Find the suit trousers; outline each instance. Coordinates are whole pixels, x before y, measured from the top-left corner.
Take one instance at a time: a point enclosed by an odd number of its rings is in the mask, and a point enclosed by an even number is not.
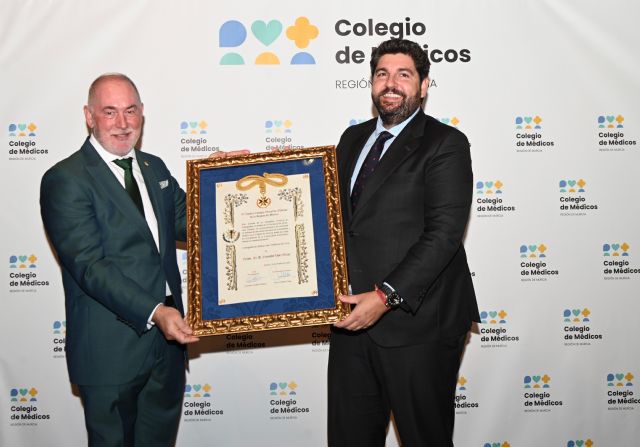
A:
[[[454,404],[457,375],[467,334],[414,345],[395,347],[381,347],[374,342],[366,331],[350,332],[333,328],[328,371],[328,438],[330,447],[384,447],[392,411],[402,447],[453,447],[452,441],[455,412]]]
[[[179,344],[166,340],[160,330],[154,327],[155,339],[141,370],[133,380],[124,384],[104,386],[78,385],[83,402],[89,447],[113,447],[174,446],[180,417],[185,383],[185,361],[184,348]]]

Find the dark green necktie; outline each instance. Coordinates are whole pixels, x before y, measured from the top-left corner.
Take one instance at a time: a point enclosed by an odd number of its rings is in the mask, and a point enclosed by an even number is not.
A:
[[[144,217],[144,210],[141,196],[139,188],[137,183],[133,175],[132,168],[132,159],[130,156],[129,158],[112,160],[114,163],[124,170],[125,189],[139,210]]]

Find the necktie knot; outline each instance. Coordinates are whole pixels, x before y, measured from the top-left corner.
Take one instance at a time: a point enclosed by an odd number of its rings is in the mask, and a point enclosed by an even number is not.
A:
[[[113,160],[114,163],[126,171],[132,171],[132,161],[133,161],[132,157],[127,157],[129,158],[119,159]]]
[[[374,145],[379,142],[383,145],[389,139],[393,137],[393,136],[394,135],[387,131],[382,131],[378,136],[375,142],[374,141]]]

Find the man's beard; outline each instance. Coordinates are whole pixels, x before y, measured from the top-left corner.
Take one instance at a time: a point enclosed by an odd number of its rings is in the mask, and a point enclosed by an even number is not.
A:
[[[372,100],[384,125],[396,125],[400,123],[410,116],[421,106],[422,100],[419,93],[415,96],[409,98],[403,93],[394,89],[386,89],[377,96],[372,96]],[[381,101],[381,97],[387,93],[392,93],[400,95],[403,99],[400,104],[392,109],[384,110]]]

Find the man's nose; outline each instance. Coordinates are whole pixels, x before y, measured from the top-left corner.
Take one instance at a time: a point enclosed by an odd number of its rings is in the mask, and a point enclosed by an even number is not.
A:
[[[396,77],[392,75],[391,75],[387,77],[385,85],[387,88],[391,88],[396,86]]]
[[[115,123],[116,127],[121,128],[125,128],[127,127],[127,123],[124,113],[118,113],[116,117],[116,121]]]

